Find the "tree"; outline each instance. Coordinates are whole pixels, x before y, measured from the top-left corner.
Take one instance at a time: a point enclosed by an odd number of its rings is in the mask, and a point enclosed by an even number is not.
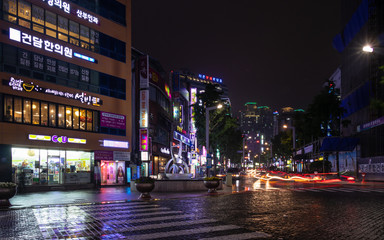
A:
[[[210,145],[211,149],[219,149],[222,157],[230,158],[232,162],[240,161],[240,156],[236,151],[241,150],[242,144],[241,133],[236,119],[231,117],[229,106],[222,109],[218,109],[210,112],[209,116],[210,118],[210,131],[209,129]],[[205,91],[197,95],[198,102],[194,104],[195,120],[195,124],[197,131],[196,136],[200,147],[206,144],[205,139],[205,108],[217,105],[221,100],[222,91],[214,85],[207,85]]]

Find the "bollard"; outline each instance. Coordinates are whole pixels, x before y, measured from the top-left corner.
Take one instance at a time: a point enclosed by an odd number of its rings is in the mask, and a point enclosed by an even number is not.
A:
[[[232,187],[232,174],[231,173],[227,173],[226,176],[226,186],[231,187]]]

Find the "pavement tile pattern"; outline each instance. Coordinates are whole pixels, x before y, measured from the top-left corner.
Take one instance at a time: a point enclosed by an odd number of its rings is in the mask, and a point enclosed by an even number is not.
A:
[[[268,234],[256,231],[251,231],[239,226],[231,224],[225,224],[215,219],[205,218],[200,218],[194,214],[186,214],[185,212],[161,206],[155,201],[134,201],[130,202],[73,204],[37,207],[4,211],[0,211],[0,224],[1,230],[0,235],[0,239],[138,239],[142,240],[147,239],[250,239],[270,238]]]

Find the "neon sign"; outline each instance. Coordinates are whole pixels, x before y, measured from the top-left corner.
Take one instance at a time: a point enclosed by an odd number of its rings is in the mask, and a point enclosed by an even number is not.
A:
[[[91,104],[95,106],[99,106],[102,105],[102,101],[97,97],[89,95],[88,94],[83,92],[79,93],[73,93],[65,92],[53,89],[45,88],[41,87],[38,85],[34,85],[34,83],[33,82],[27,83],[20,79],[16,79],[12,77],[11,77],[8,83],[8,84],[13,90],[18,91],[23,91],[30,92],[34,91],[38,92],[67,98],[77,100],[81,102],[89,105]]]
[[[201,79],[207,80],[219,83],[222,83],[222,79],[206,75],[200,74],[197,76]]]
[[[61,55],[64,55],[65,57],[72,58],[72,49],[68,47],[64,47],[60,44],[54,43],[48,40],[44,40],[38,37],[30,35],[31,34],[24,33],[19,30],[11,28],[9,28],[9,39],[41,49],[44,49],[45,51],[57,53]]]
[[[69,138],[66,136],[51,135],[53,136],[45,135],[43,135],[29,134],[28,139],[30,140],[47,141],[51,141],[55,143],[67,143],[82,144],[86,144],[86,139],[70,138]]]
[[[167,148],[160,148],[160,152],[166,154],[170,154],[170,150]]]

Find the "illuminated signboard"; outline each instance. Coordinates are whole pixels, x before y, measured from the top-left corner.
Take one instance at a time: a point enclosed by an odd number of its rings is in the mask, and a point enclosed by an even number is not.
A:
[[[140,129],[140,137],[139,135],[140,141],[140,151],[148,151],[148,133],[147,129]]]
[[[180,140],[181,141],[186,144],[190,146],[191,144],[191,143],[190,139],[175,131],[174,132],[174,139]]]
[[[72,49],[68,47],[64,47],[60,44],[54,43],[48,40],[44,40],[38,37],[30,35],[31,34],[24,33],[19,30],[11,28],[9,28],[9,38],[12,40],[35,47],[40,49],[44,49],[45,51],[52,52],[56,53],[60,55],[64,55],[65,57],[72,58]]]
[[[33,91],[56,96],[65,97],[65,98],[77,100],[81,102],[89,105],[91,104],[95,106],[99,106],[102,105],[102,101],[97,97],[89,95],[88,94],[83,92],[79,93],[73,93],[65,92],[53,89],[45,88],[41,87],[38,85],[34,85],[34,83],[33,82],[27,83],[20,79],[16,79],[12,77],[11,77],[8,83],[8,84],[13,90],[18,91],[22,91],[31,92]]]
[[[165,84],[165,92],[166,92],[168,97],[171,98],[170,88]]]
[[[166,154],[170,154],[170,150],[169,149],[164,147],[165,148],[160,148],[160,152]]]
[[[13,28],[9,28],[9,38],[12,40],[25,44],[41,49],[43,49],[46,51],[56,53],[63,56],[70,58],[74,56],[81,59],[94,63],[97,62],[95,59],[81,54],[79,53],[73,53],[72,49],[68,47],[64,47],[61,45],[57,43],[52,42],[48,40],[44,40],[38,37],[25,33],[24,33],[19,30]]]
[[[67,13],[71,13],[75,15],[79,18],[86,20],[91,23],[99,24],[99,19],[91,14],[79,9],[72,9],[71,11],[71,7],[70,4],[64,1],[60,0],[42,0],[43,2],[47,2],[48,5],[52,7],[54,6],[59,8],[63,10],[63,11]]]
[[[140,90],[140,117],[139,115],[140,121],[140,128],[147,128],[148,126],[148,120],[149,102],[149,90]]]
[[[63,10],[64,12],[69,13],[70,13],[70,4],[64,1],[60,0],[42,0],[43,2],[47,2],[48,5],[52,7],[53,6],[55,6]]]
[[[70,138],[66,136],[62,136],[54,135],[51,136],[47,135],[43,135],[29,134],[28,139],[30,140],[47,141],[51,141],[55,143],[67,143],[82,144],[86,144],[86,139]]]
[[[200,74],[198,75],[200,79],[208,80],[219,83],[222,83],[222,79],[206,75]]]
[[[195,88],[191,88],[191,110],[190,114],[191,118],[191,131],[192,133],[196,133],[197,129],[196,131],[195,120],[195,113],[193,105],[194,104],[197,102],[197,89]]]
[[[129,147],[129,143],[125,141],[121,141],[107,140],[101,140],[102,144],[102,146],[106,147],[123,148],[124,148],[128,149]]]

